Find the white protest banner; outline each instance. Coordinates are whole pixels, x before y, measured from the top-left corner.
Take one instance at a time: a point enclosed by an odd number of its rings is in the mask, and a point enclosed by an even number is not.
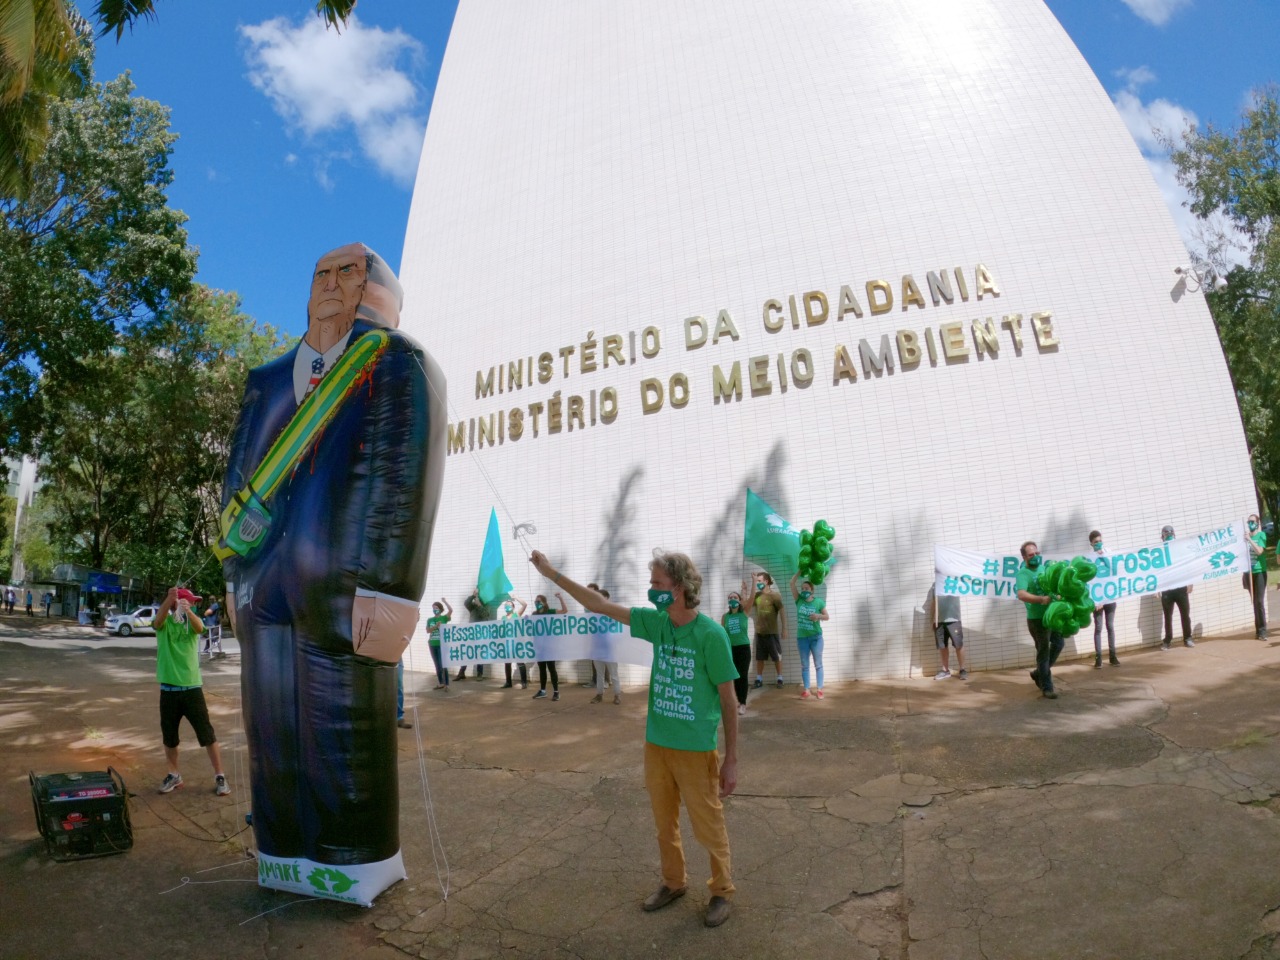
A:
[[[1181,538],[1162,543],[1099,555],[1090,551],[1079,552],[1098,566],[1098,576],[1088,584],[1090,596],[1099,605],[1239,575],[1250,566],[1246,524],[1235,521],[1194,536]],[[935,590],[937,595],[990,597],[1016,599],[1016,578],[1022,559],[1017,555],[992,555],[970,550],[935,546]],[[1056,556],[1048,559],[1070,559]]]
[[[652,644],[631,637],[629,628],[603,615],[585,613],[541,615],[459,625],[446,625],[440,629],[442,663],[444,667],[520,661],[592,659],[652,666]]]

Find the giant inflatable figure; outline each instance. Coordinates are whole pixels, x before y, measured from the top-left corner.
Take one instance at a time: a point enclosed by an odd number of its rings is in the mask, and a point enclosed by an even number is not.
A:
[[[397,330],[402,295],[398,281],[381,258],[362,244],[350,244],[320,257],[312,274],[307,333],[294,350],[250,372],[233,439],[223,493],[222,536],[216,551],[224,561],[228,605],[242,652],[242,696],[249,751],[253,826],[259,853],[259,881],[265,886],[368,904],[387,886],[405,877],[399,847],[395,666],[413,631],[424,583],[444,464],[446,419],[443,374],[420,346]]]

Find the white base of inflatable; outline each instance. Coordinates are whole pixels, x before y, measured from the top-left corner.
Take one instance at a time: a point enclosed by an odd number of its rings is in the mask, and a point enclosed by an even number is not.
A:
[[[322,897],[369,907],[377,896],[394,883],[407,877],[403,864],[401,852],[397,851],[394,856],[376,863],[353,865],[333,865],[317,863],[304,858],[280,858],[258,852],[259,886],[314,897]]]

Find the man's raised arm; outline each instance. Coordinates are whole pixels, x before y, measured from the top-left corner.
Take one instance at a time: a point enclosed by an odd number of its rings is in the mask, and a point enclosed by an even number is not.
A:
[[[630,608],[614,602],[606,598],[598,592],[571,580],[555,569],[543,553],[534,550],[530,558],[531,562],[540,573],[566,592],[586,609],[591,612],[603,614],[625,625],[630,625]]]

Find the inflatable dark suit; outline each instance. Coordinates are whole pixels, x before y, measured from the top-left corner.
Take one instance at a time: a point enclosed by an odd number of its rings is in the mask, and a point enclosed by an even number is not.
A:
[[[243,709],[249,747],[253,824],[259,855],[259,881],[266,886],[367,904],[404,874],[399,845],[395,666],[416,625],[445,458],[445,382],[437,365],[412,339],[398,332],[401,287],[383,260],[360,243],[321,256],[312,278],[307,333],[296,349],[250,372],[232,443],[223,493],[222,537],[216,551],[223,560],[228,603],[241,649]]]

